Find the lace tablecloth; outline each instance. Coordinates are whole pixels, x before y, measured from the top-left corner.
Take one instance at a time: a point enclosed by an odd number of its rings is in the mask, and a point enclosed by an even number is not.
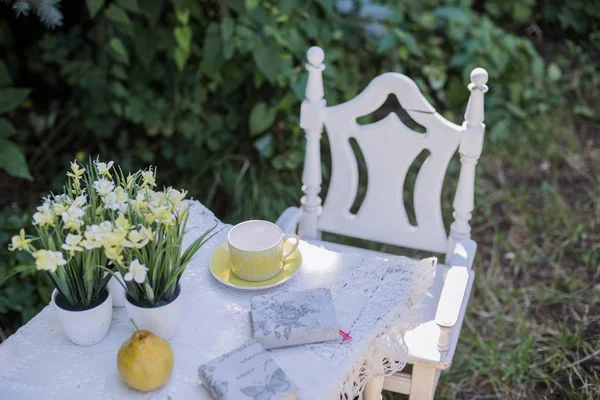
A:
[[[369,378],[393,373],[403,368],[407,357],[407,349],[403,340],[403,333],[412,328],[414,307],[431,282],[434,269],[432,260],[415,261],[407,258],[388,260],[335,253],[304,242],[300,244],[303,260],[301,271],[282,286],[262,291],[243,291],[225,286],[214,279],[207,268],[212,251],[224,242],[229,226],[218,222],[224,229],[200,250],[187,269],[182,279],[182,294],[187,305],[184,323],[171,342],[175,355],[175,368],[169,383],[155,392],[143,393],[128,389],[120,379],[116,366],[116,355],[121,345],[134,331],[124,308],[115,308],[111,328],[104,341],[91,347],[80,347],[72,344],[62,332],[51,306],[47,307],[26,325],[0,345],[0,399],[210,399],[209,393],[200,383],[197,373],[198,366],[237,347],[253,336],[249,320],[250,299],[253,295],[325,287],[331,290],[340,328],[352,336],[352,342],[338,341],[272,350],[273,358],[299,387],[299,400],[339,399],[340,393],[357,396]],[[186,245],[216,221],[215,215],[198,202],[193,202],[185,241]]]

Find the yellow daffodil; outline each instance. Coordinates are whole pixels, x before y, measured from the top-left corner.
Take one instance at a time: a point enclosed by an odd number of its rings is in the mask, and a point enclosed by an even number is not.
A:
[[[75,160],[69,164],[71,164],[71,171],[73,172],[69,172],[68,171],[67,176],[72,177],[75,181],[79,181],[79,180],[85,172],[85,168],[81,168],[77,162],[77,160]]]
[[[32,254],[35,260],[37,270],[43,270],[52,272],[56,271],[57,267],[66,264],[66,261],[63,256],[61,252],[44,250],[39,250]]]
[[[151,166],[148,171],[144,171],[142,174],[142,179],[143,181],[142,186],[144,187],[148,187],[146,186],[152,187],[156,186],[154,175],[153,171]]]
[[[140,224],[139,232],[143,239],[144,240],[153,241],[154,239],[155,234],[152,230],[151,228],[142,226]]]
[[[16,235],[11,238],[11,243],[8,248],[10,251],[21,250],[26,250],[30,249],[28,244],[33,240],[29,239],[25,239],[25,233],[24,229],[20,229],[19,235]]]
[[[109,177],[110,178],[111,176],[109,172],[110,169],[113,165],[113,161],[110,161],[107,163],[95,161],[94,163],[96,167],[96,169],[99,175],[105,175]]]
[[[115,224],[116,228],[121,230],[128,231],[132,228],[131,227],[129,220],[125,217],[123,213],[120,213],[118,217],[115,221]]]
[[[124,249],[121,247],[105,247],[105,254],[108,259],[111,260],[111,264],[115,263],[120,264],[122,263],[123,259],[122,250]]]
[[[169,201],[173,206],[173,207],[177,207],[185,197],[187,195],[187,191],[184,190],[182,191],[169,187],[166,191],[166,196]]]
[[[61,247],[66,250],[68,251],[71,256],[77,251],[83,251],[84,249],[83,247],[79,246],[81,244],[82,240],[82,236],[78,235],[68,234],[65,240],[65,244],[64,242]]]
[[[139,249],[143,247],[148,243],[150,239],[141,234],[140,232],[136,230],[132,230],[128,235],[128,239],[125,243],[125,247],[134,248]]]

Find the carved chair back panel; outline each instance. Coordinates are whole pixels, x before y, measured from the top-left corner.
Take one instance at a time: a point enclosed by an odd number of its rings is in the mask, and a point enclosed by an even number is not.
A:
[[[319,230],[395,245],[442,253],[447,251],[448,236],[443,223],[441,205],[441,192],[448,164],[458,147],[463,128],[448,121],[435,112],[412,80],[399,73],[386,73],[374,79],[363,92],[353,99],[343,104],[325,108],[324,122],[329,140],[332,159],[332,176],[327,196],[318,223]],[[390,94],[395,95],[401,105],[414,120],[426,128],[426,134],[415,132],[404,124],[394,112],[380,121],[366,125],[358,125],[357,118],[367,115],[380,108]],[[413,162],[424,149],[430,153],[417,175],[414,190],[414,205],[416,226],[410,223],[403,198],[406,175]],[[350,211],[357,195],[359,178],[358,162],[350,143],[351,138],[356,139],[365,159],[368,178],[367,193],[356,215]]]

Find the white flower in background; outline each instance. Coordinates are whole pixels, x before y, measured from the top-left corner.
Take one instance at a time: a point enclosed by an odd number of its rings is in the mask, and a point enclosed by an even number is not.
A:
[[[173,206],[173,207],[177,207],[185,197],[187,195],[187,191],[184,190],[180,192],[179,190],[171,188],[166,189],[166,196],[169,201]]]
[[[114,184],[113,182],[109,180],[104,178],[100,178],[92,184],[97,193],[101,196],[105,196],[112,192],[114,188]]]
[[[70,255],[72,255],[77,251],[82,251],[85,249],[82,247],[78,245],[82,242],[82,236],[80,235],[68,234],[65,240],[65,244],[64,242],[61,247],[69,252]]]
[[[62,214],[62,218],[64,225],[65,229],[75,230],[79,230],[83,224],[83,220],[81,218],[84,214],[84,210],[76,206],[72,206]]]
[[[142,185],[143,187],[148,186],[152,187],[156,186],[154,175],[153,171],[151,166],[148,171],[144,171],[142,174],[142,181],[143,179]]]
[[[110,161],[107,163],[95,161],[94,163],[96,167],[98,174],[103,175],[110,177],[109,169],[114,165],[113,161]]]
[[[41,207],[37,207],[38,212],[33,215],[33,225],[38,225],[43,228],[47,228],[54,225],[54,221],[55,217],[53,210],[51,209],[51,205],[50,201],[45,201]]]
[[[28,250],[29,248],[29,243],[33,240],[29,239],[25,239],[25,233],[24,229],[20,229],[19,235],[16,235],[11,238],[11,243],[8,248],[9,248],[9,251],[22,250]]]
[[[120,230],[127,231],[131,230],[131,225],[129,221],[124,215],[123,213],[120,213],[118,217],[115,221],[115,227]]]
[[[37,270],[44,270],[52,272],[55,272],[58,266],[66,265],[66,261],[63,256],[62,253],[57,251],[39,250],[32,254],[35,260]]]
[[[125,273],[124,280],[129,281],[135,280],[138,284],[144,283],[148,269],[145,265],[141,264],[138,259],[134,259],[131,263],[129,267],[129,272]]]

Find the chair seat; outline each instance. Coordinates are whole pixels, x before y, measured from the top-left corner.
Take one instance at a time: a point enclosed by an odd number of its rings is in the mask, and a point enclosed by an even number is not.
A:
[[[450,335],[450,347],[448,351],[440,352],[437,345],[441,328],[435,322],[435,317],[448,266],[438,262],[433,283],[428,287],[426,295],[418,306],[420,325],[405,334],[405,338],[409,351],[408,364],[420,364],[442,369],[448,368],[455,350],[464,313],[469,296],[474,272],[470,271],[470,280],[459,320],[455,328]],[[317,240],[307,240],[312,244],[336,252],[368,256],[374,256],[391,259],[399,256],[386,253]]]

